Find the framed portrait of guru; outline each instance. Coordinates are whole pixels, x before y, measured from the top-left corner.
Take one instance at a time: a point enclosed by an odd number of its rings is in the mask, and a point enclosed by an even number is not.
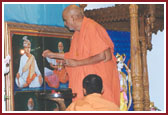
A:
[[[48,26],[44,26],[28,24],[9,22],[5,22],[4,25],[4,49],[3,47],[4,53],[4,58],[9,55],[10,56],[9,71],[7,74],[4,74],[4,81],[2,81],[4,86],[6,109],[8,111],[21,110],[23,109],[16,108],[22,106],[17,104],[20,103],[16,101],[20,100],[18,99],[24,100],[20,97],[28,96],[24,94],[34,94],[38,95],[37,93],[51,90],[56,89],[63,89],[68,88],[69,77],[63,64],[64,60],[45,58],[42,55],[43,51],[47,50],[47,49],[53,52],[62,53],[68,52],[70,47],[71,38],[73,33],[68,31],[68,29],[61,27]],[[16,103],[18,107],[15,107]]]

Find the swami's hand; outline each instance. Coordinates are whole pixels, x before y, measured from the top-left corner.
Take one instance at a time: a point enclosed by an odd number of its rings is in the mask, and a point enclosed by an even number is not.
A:
[[[79,64],[77,60],[70,59],[66,59],[65,62],[65,66],[69,66],[74,67],[79,66]]]
[[[42,56],[45,57],[53,58],[54,57],[54,53],[49,50],[45,50],[44,52],[43,50]]]

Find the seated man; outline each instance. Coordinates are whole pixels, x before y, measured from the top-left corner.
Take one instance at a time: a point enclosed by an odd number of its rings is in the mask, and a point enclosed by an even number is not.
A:
[[[59,82],[64,84],[68,82],[69,78],[68,73],[66,71],[65,67],[63,63],[64,63],[63,60],[56,59],[52,59],[47,57],[48,58],[46,58],[50,65],[50,67],[54,69],[55,70],[51,70],[46,67],[44,68],[45,70],[45,80],[49,86],[54,88],[58,88],[60,84],[59,83]],[[61,53],[59,54],[64,53],[64,47],[62,42],[58,42],[58,52]]]
[[[23,41],[24,51],[24,55],[21,56],[19,68],[18,73],[16,75],[15,81],[17,86],[20,88],[26,88],[24,87],[34,88],[39,87],[41,86],[43,82],[43,78],[42,78],[41,74],[37,65],[37,63],[34,56],[30,53],[31,47],[31,43],[27,38],[27,36],[25,36],[23,37],[24,43]]]
[[[101,94],[102,94],[102,79],[98,76],[94,74],[92,74],[88,75],[88,76],[84,78],[83,83],[83,89],[84,97],[81,99],[79,99],[73,102],[67,107],[66,111],[118,111],[120,110],[118,106],[115,104],[103,98]],[[58,99],[58,102],[60,106],[61,104],[61,100]],[[63,111],[63,108],[62,109]]]
[[[66,71],[64,64],[63,65],[64,61],[62,60],[56,60],[56,61],[58,65],[56,66],[52,66],[51,64],[51,67],[55,69],[54,72],[59,78],[59,81],[62,83],[67,83],[69,79],[68,73]],[[61,53],[64,54],[64,47],[62,42],[59,42],[58,45],[58,50],[61,55]]]

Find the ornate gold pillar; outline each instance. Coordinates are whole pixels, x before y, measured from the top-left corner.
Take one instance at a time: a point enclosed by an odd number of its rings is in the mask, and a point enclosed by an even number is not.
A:
[[[13,104],[14,100],[14,96],[12,95],[14,95],[12,83],[13,83],[12,72],[11,70],[7,75],[3,76],[5,77],[5,81],[2,82],[5,82],[5,89],[2,90],[5,90],[5,97],[6,107],[6,111],[13,111],[14,109],[14,102]],[[11,47],[10,49],[11,45],[10,34],[9,34],[7,26],[7,24],[5,21],[4,26],[5,26],[4,29],[4,39],[3,37],[4,41],[4,57],[5,55],[4,59],[8,54],[11,56],[11,49],[10,51]],[[10,61],[10,68],[12,68],[12,64],[11,62],[13,61]]]
[[[134,110],[137,111],[143,111],[144,106],[143,101],[143,88],[142,73],[141,62],[140,49],[139,38],[138,21],[138,6],[134,4],[131,4],[129,8],[130,12],[130,19],[131,35],[131,73],[133,85],[133,98]]]
[[[142,68],[143,84],[144,90],[143,88],[144,92],[144,109],[145,111],[149,111],[150,109],[150,105],[149,90],[149,83],[148,76],[147,61],[147,48],[145,36],[145,27],[144,16],[143,16],[139,18],[140,20],[140,32],[139,36],[140,34],[141,48],[141,52]]]

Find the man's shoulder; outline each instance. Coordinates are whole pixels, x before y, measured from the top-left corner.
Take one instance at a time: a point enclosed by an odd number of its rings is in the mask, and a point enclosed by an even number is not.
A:
[[[92,19],[88,18],[86,18],[86,26],[85,24],[86,28],[91,29],[95,28],[96,29],[103,29],[103,26],[98,23]]]
[[[119,107],[114,103],[108,100],[104,99],[104,105],[108,107],[107,108],[114,110],[115,110],[119,111]]]
[[[86,98],[82,98],[80,99],[79,99],[71,103],[71,105],[74,105],[81,106],[89,104],[85,99]]]
[[[71,103],[66,110],[69,111],[86,111],[93,110],[93,107],[92,109],[91,104],[86,101],[84,100],[86,99],[81,98],[83,99],[79,99]]]
[[[85,25],[90,26],[94,26],[99,25],[97,22],[92,19],[86,17],[85,20]]]

